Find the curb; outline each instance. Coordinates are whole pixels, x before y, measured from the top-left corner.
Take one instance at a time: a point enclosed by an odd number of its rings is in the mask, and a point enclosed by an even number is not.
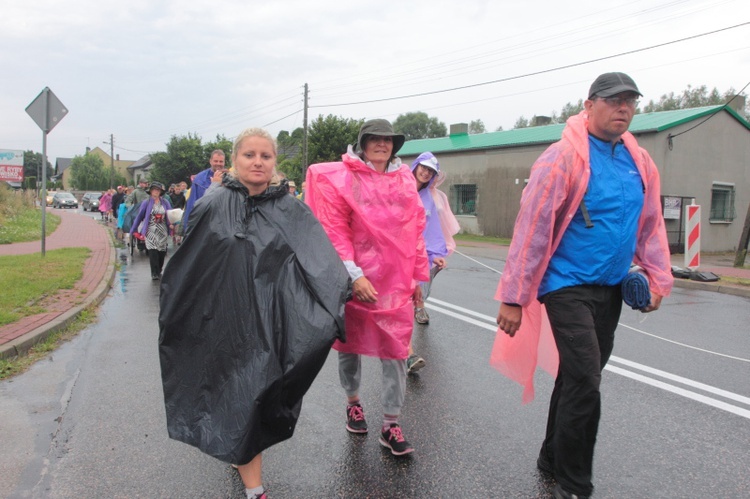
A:
[[[67,311],[48,323],[33,330],[5,344],[0,346],[0,359],[4,359],[22,355],[28,352],[31,347],[47,338],[54,333],[65,329],[85,310],[90,307],[99,305],[109,293],[115,278],[115,272],[116,250],[110,237],[109,243],[110,247],[110,254],[109,263],[104,276],[95,290],[82,304]]]
[[[675,278],[674,283],[674,287],[697,290],[708,291],[731,295],[741,297],[750,298],[750,287],[743,287],[724,284],[720,284],[721,279],[714,284],[686,279]]]

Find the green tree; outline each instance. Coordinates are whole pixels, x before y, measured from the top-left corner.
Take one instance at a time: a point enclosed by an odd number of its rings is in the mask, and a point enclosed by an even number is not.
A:
[[[151,155],[152,164],[149,175],[149,179],[159,181],[167,185],[178,182],[185,181],[190,185],[190,177],[209,167],[208,166],[208,156],[215,146],[206,153],[201,142],[201,138],[195,134],[189,133],[184,136],[172,136],[168,143],[166,152],[156,152]]]
[[[707,87],[703,85],[694,88],[689,84],[686,89],[679,94],[672,92],[662,95],[658,101],[650,100],[648,104],[644,107],[643,112],[654,112],[717,105],[722,105],[730,101],[736,94],[735,90],[731,88],[722,94],[714,87],[710,92]],[[750,107],[746,106],[744,112],[746,117],[750,116]]]
[[[504,131],[503,126],[498,126],[495,130],[496,132],[503,131]]]
[[[99,156],[88,153],[82,156],[75,156],[72,161],[70,166],[71,172],[71,184],[74,189],[83,190],[104,190],[109,188],[110,180],[110,168],[105,168],[103,161]]]
[[[421,139],[443,137],[447,136],[447,127],[435,117],[429,117],[425,112],[412,112],[399,115],[393,123],[393,127],[396,132],[404,134],[407,140]]]
[[[485,133],[486,129],[485,125],[481,119],[479,119],[470,121],[469,126],[469,134],[476,134]]]
[[[346,152],[348,144],[356,144],[360,128],[364,121],[330,115],[324,117],[320,115],[310,124],[308,138],[308,156],[310,164],[339,160],[342,154]]]
[[[300,126],[291,133],[285,130],[280,131],[277,137],[277,150],[278,154],[277,161],[277,170],[286,174],[287,178],[294,181],[299,186],[303,180],[302,153],[302,148],[304,131]]]
[[[41,181],[42,173],[41,169],[42,161],[42,154],[28,150],[24,152],[24,179],[35,177],[41,188]],[[46,177],[48,181],[54,173],[54,170],[50,162],[47,159],[46,164],[47,168]]]
[[[584,108],[584,103],[583,99],[579,99],[576,104],[569,102],[563,106],[561,110],[559,115],[553,113],[554,118],[552,123],[565,123],[567,120],[569,118],[580,113]]]
[[[529,120],[524,117],[525,116],[520,116],[515,123],[513,127],[513,129],[525,128],[529,126]]]

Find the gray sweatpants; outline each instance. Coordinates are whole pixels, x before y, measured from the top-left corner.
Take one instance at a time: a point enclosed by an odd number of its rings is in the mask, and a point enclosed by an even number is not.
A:
[[[381,359],[383,373],[382,378],[383,386],[381,398],[384,414],[399,416],[404,402],[406,383],[406,361],[395,359]],[[339,352],[339,370],[340,382],[348,397],[358,395],[361,381],[361,355]]]

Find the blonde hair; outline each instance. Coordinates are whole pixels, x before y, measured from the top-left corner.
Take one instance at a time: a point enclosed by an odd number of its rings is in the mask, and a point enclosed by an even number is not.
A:
[[[239,147],[243,140],[250,137],[259,137],[268,140],[272,145],[274,156],[277,156],[277,144],[275,139],[265,129],[252,127],[244,130],[236,137],[233,145],[232,156],[232,163],[234,164]]]

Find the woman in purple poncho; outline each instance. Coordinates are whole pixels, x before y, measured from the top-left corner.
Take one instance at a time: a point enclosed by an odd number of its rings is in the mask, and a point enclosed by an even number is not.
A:
[[[455,248],[455,243],[452,236],[458,232],[460,227],[449,206],[447,198],[443,192],[437,189],[445,177],[441,171],[437,158],[430,152],[424,152],[415,159],[411,166],[412,172],[417,182],[418,191],[425,210],[426,224],[423,234],[430,266],[430,281],[420,283],[422,291],[421,300],[415,303],[415,318],[418,324],[429,324],[429,317],[424,307],[424,301],[429,296],[432,281],[439,271],[445,268],[447,263],[445,258],[452,253]],[[410,343],[407,371],[410,375],[425,366],[425,360],[414,353]]]

